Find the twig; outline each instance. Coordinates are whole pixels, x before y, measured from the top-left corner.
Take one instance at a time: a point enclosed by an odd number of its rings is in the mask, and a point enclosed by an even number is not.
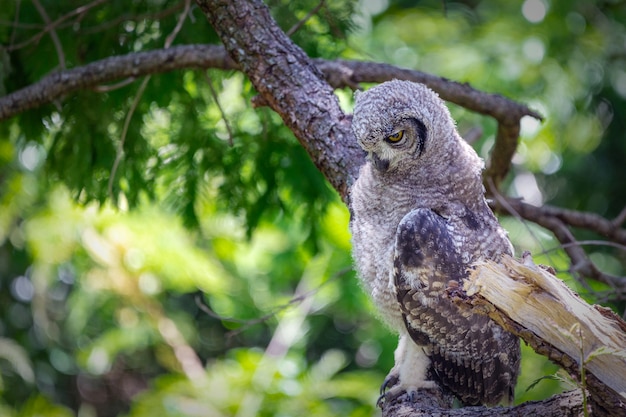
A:
[[[260,317],[253,319],[241,319],[230,317],[225,317],[218,314],[211,310],[209,306],[202,302],[199,296],[195,298],[196,305],[209,316],[222,321],[241,324],[243,325],[241,328],[234,330],[228,332],[227,337],[229,339],[258,324],[263,323],[274,317],[280,312],[311,297],[320,291],[327,284],[341,277],[352,270],[352,267],[348,267],[338,271],[331,277],[316,288],[314,288],[306,292],[296,295],[287,302],[281,305],[273,307],[270,312]]]
[[[160,20],[170,15],[183,8],[184,8],[186,0],[183,0],[169,8],[158,12],[138,14],[139,15],[127,14],[121,15],[114,19],[91,27],[81,28],[80,33],[84,35],[93,34],[110,28],[118,25],[123,22],[128,21],[156,20]]]
[[[540,210],[547,216],[557,217],[564,222],[574,227],[581,228],[593,231],[615,242],[626,244],[626,229],[620,228],[615,224],[615,220],[611,221],[593,213],[571,210],[547,205],[543,205]]]
[[[592,224],[598,226],[597,222],[581,221],[577,223],[573,220],[579,220],[593,218],[597,221],[599,216],[592,215],[591,213],[577,212],[545,206],[541,207],[536,207],[516,199],[505,199],[508,207],[500,206],[494,206],[497,211],[503,207],[509,212],[513,212],[525,219],[533,222],[551,231],[557,239],[564,245],[564,249],[572,262],[571,272],[585,276],[606,284],[614,288],[619,294],[626,294],[626,278],[615,276],[600,271],[590,259],[582,248],[576,244],[576,239],[566,225],[584,224],[588,226]],[[590,290],[585,280],[579,279],[580,283]],[[601,219],[605,222],[610,223],[607,219]]]
[[[7,50],[11,51],[19,49],[24,47],[32,43],[37,42],[44,36],[47,32],[52,31],[58,27],[62,23],[66,20],[74,16],[82,14],[91,9],[101,4],[106,2],[108,0],[94,0],[94,1],[86,5],[80,7],[62,16],[53,22],[45,26],[43,30],[27,40],[20,43],[16,45],[12,45],[7,48]]]
[[[520,222],[541,248],[544,253],[547,253],[547,250],[543,246],[542,242],[535,234],[521,215],[510,203],[509,199],[505,198],[499,191],[496,187],[491,177],[486,179],[487,186],[490,193],[495,199],[497,204],[496,207],[502,207],[506,212],[508,214],[512,216],[519,222]]]
[[[144,79],[141,84],[126,116],[120,140],[116,153],[116,156],[111,171],[108,183],[108,194],[111,201],[116,201],[113,192],[113,185],[119,165],[122,159],[124,151],[124,146],[130,122],[133,115],[151,77],[149,74]]]
[[[134,77],[129,77],[125,79],[118,82],[114,84],[97,86],[93,88],[93,91],[100,93],[103,93],[113,91],[126,86],[134,82],[137,79]]]
[[[185,0],[184,9],[178,20],[176,25],[172,32],[167,36],[164,46],[166,49],[170,47],[177,35],[180,31],[185,20],[190,10],[191,0]]]
[[[276,363],[285,356],[298,337],[298,332],[293,330],[302,327],[313,306],[313,297],[304,297],[302,302],[290,314],[283,317],[279,321],[272,337],[265,350],[263,355],[252,376],[252,385],[256,389],[244,391],[235,417],[252,417],[258,415],[264,394],[273,380],[276,369]],[[294,293],[297,298],[311,291],[308,290],[312,276],[305,271],[298,284]]]
[[[5,19],[0,19],[0,26],[8,26],[14,29],[19,29],[40,30],[45,27],[45,24],[29,23],[22,23],[18,21],[19,17],[19,6],[22,0],[16,0],[16,11],[15,16],[13,21],[3,20]],[[12,37],[9,45],[11,44],[14,35],[12,33]]]
[[[626,220],[626,205],[619,214],[613,219],[612,224],[617,228],[621,227],[621,226]]]
[[[125,119],[120,141],[117,150],[115,159],[111,171],[108,183],[108,193],[111,200],[115,201],[113,193],[113,185],[118,168],[123,156],[124,146],[128,131],[130,121],[136,109],[148,83],[150,81],[151,75],[147,75],[144,79],[141,84],[130,108]],[[166,39],[165,44],[165,49],[169,48],[180,30],[189,10],[190,4],[190,0],[185,0],[185,9],[181,15],[176,26]]]
[[[615,248],[626,252],[626,245],[621,244],[609,241],[597,240],[576,240],[578,241],[567,243],[562,243],[556,247],[544,250],[542,253],[543,254],[561,249],[567,247],[574,245],[585,246],[606,246]]]
[[[175,322],[164,313],[160,304],[151,300],[147,300],[143,306],[166,344],[171,348],[177,361],[185,375],[193,385],[202,385],[206,380],[206,372],[201,360],[193,348],[187,342]]]
[[[20,13],[21,5],[21,0],[17,0],[15,8],[15,15],[14,17],[13,28],[11,32],[11,38],[10,36],[9,46],[11,46],[14,44],[15,38],[17,34],[17,30],[19,22],[18,21]]]
[[[65,57],[61,43],[57,33],[54,28],[49,28],[52,24],[51,20],[47,13],[45,9],[41,4],[39,0],[32,0],[35,7],[46,24],[46,29],[43,30],[49,32],[54,45],[56,50],[59,61],[59,65],[61,69],[66,69]]]
[[[212,80],[206,72],[202,72],[209,88],[209,91],[217,107],[225,124],[226,130],[227,128],[229,146],[233,147],[234,139],[234,135],[227,117],[225,112],[219,100],[218,95],[212,83]]]
[[[307,13],[307,15],[290,28],[286,33],[287,36],[290,37],[296,32],[314,15],[319,11],[324,4],[326,0],[320,0],[320,1],[317,6]]]

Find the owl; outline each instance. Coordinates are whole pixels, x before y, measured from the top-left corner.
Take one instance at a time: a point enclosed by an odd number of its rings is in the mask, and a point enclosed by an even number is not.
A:
[[[496,260],[504,254],[512,254],[512,245],[485,200],[481,174],[484,164],[473,149],[460,136],[445,104],[432,90],[418,83],[394,80],[356,94],[352,127],[358,143],[368,157],[350,191],[351,231],[355,266],[363,287],[371,297],[383,321],[400,335],[394,365],[381,387],[381,398],[392,399],[405,393],[414,396],[419,389],[440,389],[452,394],[464,405],[493,405],[512,402],[520,361],[519,340],[485,316],[475,314],[468,308],[459,307],[446,296],[447,289],[462,284],[477,261],[489,259]]]

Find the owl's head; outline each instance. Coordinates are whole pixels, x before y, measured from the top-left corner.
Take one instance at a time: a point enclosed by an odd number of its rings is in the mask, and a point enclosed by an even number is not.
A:
[[[367,153],[374,167],[381,172],[399,171],[426,163],[445,159],[449,143],[457,140],[456,130],[448,109],[438,95],[424,85],[408,81],[392,80],[378,85],[364,92],[355,92],[355,104],[352,127],[359,144]]]

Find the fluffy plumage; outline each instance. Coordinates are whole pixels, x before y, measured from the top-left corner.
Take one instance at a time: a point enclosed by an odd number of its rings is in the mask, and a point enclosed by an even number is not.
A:
[[[519,367],[519,341],[487,318],[458,307],[444,296],[447,287],[462,282],[475,262],[484,259],[497,259],[503,254],[512,254],[511,244],[486,203],[481,178],[483,163],[470,146],[460,138],[447,108],[436,94],[421,84],[403,81],[391,81],[357,94],[353,120],[353,130],[360,145],[367,153],[368,159],[351,190],[351,230],[353,238],[353,258],[364,288],[371,296],[383,320],[401,336],[395,355],[395,365],[382,387],[393,385],[386,395],[393,396],[423,388],[443,387],[467,405],[485,404],[490,405],[511,401]]]

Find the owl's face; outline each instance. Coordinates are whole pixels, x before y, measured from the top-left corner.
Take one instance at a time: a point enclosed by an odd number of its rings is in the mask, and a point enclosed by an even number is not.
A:
[[[446,107],[436,94],[423,85],[411,82],[395,80],[383,83],[365,92],[357,92],[352,127],[359,144],[366,152],[373,166],[380,172],[402,171],[425,163],[424,159],[431,161],[437,158],[446,139],[454,129],[454,124]]]
[[[384,172],[397,169],[419,158],[424,151],[427,140],[427,132],[426,127],[422,121],[414,117],[403,117],[387,124],[387,129],[381,132],[376,132],[374,136],[358,138],[358,141],[361,147],[368,152],[369,159],[372,163],[379,171]]]

